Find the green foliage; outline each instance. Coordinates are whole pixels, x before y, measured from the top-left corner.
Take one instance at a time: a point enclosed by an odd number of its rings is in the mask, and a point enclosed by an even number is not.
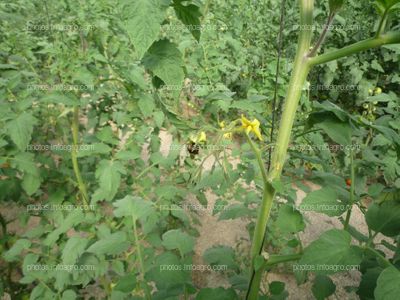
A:
[[[233,248],[221,242],[199,254],[197,239],[203,211],[225,224],[247,223],[249,237],[253,234],[265,184],[255,156],[241,132],[240,115],[259,120],[264,141],[254,141],[265,160],[277,137],[271,135],[276,70],[278,107],[287,91],[295,53],[299,19],[295,0],[286,1],[279,69],[277,39],[280,22],[280,1],[219,0],[215,1],[150,0],[120,1],[17,1],[0,3],[0,190],[2,235],[0,241],[4,266],[1,271],[0,296],[6,291],[13,299],[78,299],[89,297],[118,299],[244,299],[249,281],[248,267],[254,263],[257,270],[270,270],[281,264],[307,271],[294,272],[298,279],[308,280],[305,273],[316,273],[309,294],[322,300],[335,293],[336,286],[326,274],[345,272],[345,266],[360,266],[361,279],[358,287],[352,287],[362,299],[394,299],[399,293],[399,202],[400,174],[399,45],[389,45],[316,67],[312,71],[304,88],[292,133],[292,140],[282,177],[270,183],[279,197],[273,204],[264,247],[251,262],[247,237]],[[338,14],[320,52],[325,53],[370,37],[379,20],[372,8],[359,1],[348,0],[345,9],[339,11],[344,1],[316,1],[314,35],[319,35],[330,9]],[[342,222],[345,229],[330,229],[303,249],[299,233],[307,231],[309,211],[325,214]],[[383,30],[398,30],[398,0],[376,0],[379,14],[391,13],[383,25]],[[273,281],[260,290],[260,299],[284,299],[293,297],[284,282]],[[203,277],[215,272],[231,286],[209,288],[196,282],[194,274]],[[345,222],[355,208],[364,214],[369,231],[361,232]],[[207,267],[227,266],[222,272],[190,270],[187,266],[197,266],[199,256]],[[191,137],[198,137],[204,131],[207,139],[195,145],[198,153],[188,153]],[[27,232],[11,233],[6,227],[18,221]],[[2,209],[18,207],[17,219],[10,220]],[[297,202],[295,185],[307,194],[301,204]],[[321,187],[313,192],[303,181],[312,181]],[[381,242],[375,238],[379,232],[385,236]],[[211,208],[210,195],[217,197]],[[42,209],[28,209],[36,205]]]

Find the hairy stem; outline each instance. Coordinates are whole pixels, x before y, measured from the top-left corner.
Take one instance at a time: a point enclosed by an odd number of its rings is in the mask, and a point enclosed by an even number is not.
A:
[[[388,10],[386,10],[382,16],[380,20],[380,22],[378,26],[378,29],[376,33],[375,37],[378,38],[381,36],[384,31],[386,27],[388,16]]]
[[[335,16],[335,13],[331,12],[328,17],[327,21],[323,30],[318,40],[313,48],[310,52],[308,56],[310,57],[314,57],[317,53],[319,49],[324,42],[326,38],[326,36],[333,21]]]
[[[84,205],[88,205],[89,198],[88,197],[86,186],[82,178],[79,166],[77,157],[78,151],[78,147],[79,141],[78,143],[79,123],[79,107],[77,106],[75,107],[74,107],[72,123],[71,130],[72,130],[73,144],[73,148],[71,152],[71,158],[75,175],[78,185],[79,190],[81,194],[83,203]]]
[[[151,300],[151,294],[147,284],[144,279],[145,273],[144,263],[138,235],[137,227],[135,218],[132,216],[133,227],[135,243],[137,253],[137,257],[140,269],[140,275],[142,282],[143,280],[144,287],[144,291],[146,296],[146,300]]]
[[[254,264],[255,259],[261,252],[263,248],[265,234],[270,213],[275,195],[275,190],[271,184],[275,179],[279,179],[286,156],[296,112],[302,89],[310,69],[308,62],[307,53],[310,47],[312,32],[312,24],[314,0],[300,0],[300,32],[297,53],[295,60],[294,68],[289,85],[288,91],[284,106],[279,130],[275,148],[272,156],[271,169],[264,184],[264,190],[262,202],[257,220],[252,242],[251,257],[252,266],[249,287],[247,292],[246,299],[251,300],[257,300],[263,272],[263,267],[256,271]]]
[[[344,225],[344,229],[347,230],[348,228],[351,215],[352,211],[352,207],[354,203],[354,193],[355,181],[354,183],[355,177],[354,158],[354,154],[353,149],[351,149],[350,156],[350,171],[351,173],[350,178],[351,182],[350,191],[350,208],[348,209]]]
[[[359,52],[389,44],[393,44],[400,43],[400,32],[391,32],[372,38],[344,47],[344,48],[327,53],[311,58],[309,62],[311,67],[319,64],[323,64],[344,57],[355,54]]]

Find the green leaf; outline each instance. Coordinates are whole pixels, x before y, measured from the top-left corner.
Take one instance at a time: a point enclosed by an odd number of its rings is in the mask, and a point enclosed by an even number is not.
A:
[[[3,258],[8,262],[17,261],[20,257],[21,252],[26,249],[27,249],[31,246],[31,242],[29,240],[25,239],[20,239],[15,242],[15,243],[8,251],[3,254]]]
[[[161,128],[164,122],[165,116],[163,112],[161,111],[156,111],[154,114],[154,118],[156,126],[159,128]]]
[[[315,125],[316,128],[320,128],[325,131],[326,134],[334,141],[339,144],[343,145],[347,145],[351,144],[351,139],[352,131],[350,126],[348,123],[342,122],[336,119],[337,118],[327,117],[325,120]]]
[[[312,211],[316,212],[323,213],[329,216],[339,216],[343,214],[346,210],[346,205],[340,203],[337,198],[337,194],[335,190],[329,187],[323,187],[322,189],[309,193],[303,200],[299,208],[302,211]]]
[[[140,110],[144,117],[148,117],[151,116],[155,108],[154,98],[148,94],[142,94],[139,99],[138,104]]]
[[[369,207],[365,216],[369,228],[375,231],[383,234],[390,237],[398,235],[400,231],[400,202],[396,201],[386,201],[380,204],[374,203]]]
[[[165,248],[169,250],[178,249],[182,257],[183,256],[192,251],[194,246],[195,239],[191,236],[179,229],[175,230],[170,230],[162,235],[162,244]]]
[[[242,204],[235,204],[228,207],[224,207],[224,208],[221,212],[220,216],[219,216],[218,220],[223,220],[234,219],[250,215],[251,213],[251,211],[246,207]]]
[[[135,289],[136,285],[136,275],[134,274],[129,274],[120,278],[114,288],[114,290],[120,291],[125,293],[129,293],[133,291]]]
[[[376,0],[375,4],[379,11],[381,15],[382,14],[386,11],[392,11],[396,9],[400,8],[400,0]]]
[[[279,209],[278,216],[275,225],[278,227],[281,232],[286,233],[296,233],[305,229],[305,225],[302,214],[292,206],[287,204],[283,204]]]
[[[154,43],[143,58],[143,62],[146,68],[151,71],[154,75],[158,77],[167,85],[171,86],[179,94],[184,78],[182,54],[181,53],[174,44],[167,40],[161,40]]]
[[[184,266],[176,255],[170,252],[165,252],[160,255],[156,257],[154,265],[146,274],[146,279],[149,281],[154,281],[159,289],[167,289],[173,286],[175,287],[180,285],[190,280],[190,272],[184,270]]]
[[[347,271],[350,269],[357,269],[362,259],[362,251],[359,247],[351,245],[351,235],[343,230],[333,229],[323,233],[317,240],[312,242],[309,246],[305,248],[303,256],[296,267],[301,268],[306,270],[313,271],[318,274],[330,274],[342,271]]]
[[[129,11],[130,16],[126,23],[126,27],[129,36],[140,58],[142,58],[145,53],[157,38],[160,32],[161,24],[164,21],[166,10],[169,4],[162,0],[134,0],[127,8]]]
[[[105,200],[110,201],[113,199],[117,192],[120,185],[121,175],[126,173],[124,166],[119,161],[105,160],[100,160],[99,164],[95,174],[97,179],[99,183],[99,188],[93,196],[93,201],[97,201],[105,199]]]
[[[28,173],[24,175],[22,183],[22,186],[25,191],[29,196],[33,194],[38,190],[40,186],[41,180],[39,176]]]
[[[32,195],[34,193],[39,189],[41,181],[40,174],[38,169],[34,161],[35,157],[32,153],[22,152],[15,156],[13,160],[13,166],[24,173],[22,182],[22,186],[28,195]]]
[[[90,246],[85,252],[93,253],[99,256],[104,254],[111,255],[116,255],[128,249],[130,245],[130,243],[127,239],[126,233],[119,231],[99,240]]]
[[[86,145],[88,146],[84,149],[79,149],[77,156],[78,158],[91,156],[101,154],[108,154],[111,150],[111,146],[110,148],[107,144],[101,143],[93,143],[95,144]]]
[[[65,219],[57,220],[58,227],[53,231],[49,234],[43,242],[44,245],[48,246],[52,246],[58,239],[60,235],[66,232],[72,228],[76,225],[80,223],[84,220],[84,216],[82,211],[78,209],[74,210],[67,215]]]
[[[377,300],[391,300],[398,299],[400,294],[400,271],[394,267],[388,267],[381,273],[377,281],[377,286],[374,292],[375,298]]]
[[[344,0],[329,0],[329,4],[330,12],[334,13],[338,12],[341,8],[343,6]]]
[[[76,295],[75,291],[71,290],[68,290],[64,291],[62,295],[61,300],[73,300],[77,299],[77,295]]]
[[[197,296],[196,296],[195,300],[237,300],[238,298],[237,294],[236,293],[233,289],[226,289],[219,287],[221,288],[207,288],[201,289]]]
[[[37,121],[32,115],[26,112],[24,112],[15,119],[6,124],[6,129],[13,142],[14,142],[20,151],[25,151],[31,139],[32,134],[34,125],[36,125]]]
[[[336,289],[336,285],[333,282],[328,276],[322,275],[318,275],[314,280],[314,282],[312,288],[312,292],[314,296],[317,300],[323,300],[327,298],[334,293]]]
[[[272,281],[269,285],[269,291],[271,294],[272,295],[276,297],[272,297],[272,299],[287,299],[288,293],[287,295],[287,291],[285,294],[285,284],[284,282],[276,281]],[[277,296],[281,296],[286,295],[285,297],[277,297]]]
[[[74,236],[69,239],[65,245],[63,250],[62,251],[62,255],[61,257],[64,265],[74,265],[79,257],[83,254],[87,245],[88,241],[87,239],[78,236]]]
[[[200,33],[201,35],[200,28],[201,30],[200,24],[200,20],[201,14],[200,10],[198,6],[193,4],[182,4],[186,1],[184,0],[174,0],[173,2],[173,6],[176,14],[179,20],[181,20],[183,24],[187,25],[194,38],[198,41],[200,40]]]
[[[227,266],[227,268],[236,270],[239,268],[238,267],[235,261],[235,254],[234,250],[230,247],[226,246],[215,246],[211,248],[210,248],[205,251],[203,255],[204,261],[211,265]]]
[[[134,197],[129,195],[121,199],[116,201],[113,205],[115,207],[114,212],[115,217],[128,217],[132,216],[134,221],[147,216],[155,212],[154,208],[151,202],[146,201],[139,197]]]
[[[67,106],[70,106],[79,105],[79,100],[72,94],[71,93],[65,94],[58,92],[52,92],[39,100],[43,103],[52,104],[63,104]]]
[[[379,276],[382,272],[382,268],[380,267],[376,267],[374,268],[368,268],[366,272],[362,274],[361,280],[357,291],[357,295],[359,295],[360,299],[373,299],[374,297],[374,291],[376,287],[377,283],[377,280]]]

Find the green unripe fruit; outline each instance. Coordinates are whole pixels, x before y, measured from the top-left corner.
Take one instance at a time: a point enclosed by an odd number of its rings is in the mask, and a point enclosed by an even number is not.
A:
[[[343,5],[344,1],[345,0],[329,0],[329,6],[331,13],[335,13],[339,11]]]

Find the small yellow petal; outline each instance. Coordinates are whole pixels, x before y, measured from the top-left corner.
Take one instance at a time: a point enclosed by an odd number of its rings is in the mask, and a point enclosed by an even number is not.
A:
[[[198,142],[206,142],[207,139],[206,134],[203,130],[199,135],[198,140]]]
[[[255,135],[259,138],[258,139],[262,141],[263,139],[261,135],[260,131],[258,128],[254,130]]]
[[[230,133],[227,133],[223,134],[223,138],[226,139],[231,139],[232,137],[232,133],[228,132]]]

